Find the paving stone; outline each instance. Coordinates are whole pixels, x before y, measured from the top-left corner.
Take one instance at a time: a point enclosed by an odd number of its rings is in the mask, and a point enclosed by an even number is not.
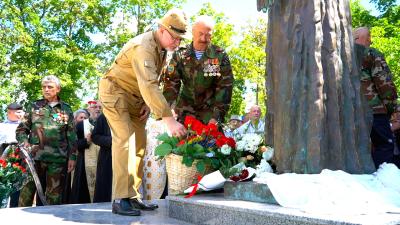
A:
[[[0,224],[5,225],[11,224],[16,225],[28,224],[31,225],[56,225],[91,224],[127,224],[162,225],[191,225],[189,223],[168,217],[168,201],[164,200],[152,201],[160,205],[156,211],[142,211],[142,215],[137,217],[115,215],[111,211],[111,203],[78,204],[65,205],[47,206],[38,207],[10,208],[0,209],[0,216],[1,220]]]

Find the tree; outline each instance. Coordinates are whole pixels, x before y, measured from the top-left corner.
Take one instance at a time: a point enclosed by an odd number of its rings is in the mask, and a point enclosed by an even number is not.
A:
[[[242,29],[241,34],[243,34],[243,39],[239,42],[238,46],[232,49],[231,53],[232,57],[231,57],[234,73],[235,71],[235,79],[237,80],[234,97],[238,98],[239,105],[235,105],[235,108],[232,108],[232,114],[244,114],[244,105],[242,101],[243,97],[244,81],[247,80],[257,85],[256,86],[255,90],[252,90],[256,97],[256,104],[260,105],[264,115],[266,111],[265,102],[266,98],[265,81],[265,75],[266,53],[265,51],[266,39],[267,21],[262,18],[258,18],[256,22],[252,24],[250,22]]]
[[[81,106],[81,100],[96,91],[98,79],[109,65],[111,60],[122,44],[138,33],[143,32],[144,28],[174,5],[179,5],[185,0],[175,0],[171,1],[161,0],[121,0],[117,1],[97,0],[62,0],[58,1],[32,0],[21,1],[15,0],[2,0],[0,4],[0,83],[1,87],[0,94],[0,105],[4,105],[13,101],[22,101],[26,103],[41,97],[40,82],[45,75],[53,74],[59,77],[62,82],[61,98],[67,101],[75,109]],[[127,30],[125,21],[133,16],[137,22],[137,31]],[[90,38],[90,34],[106,34],[106,43],[96,43]],[[117,26],[113,27],[114,15],[118,12],[123,12],[124,17]]]

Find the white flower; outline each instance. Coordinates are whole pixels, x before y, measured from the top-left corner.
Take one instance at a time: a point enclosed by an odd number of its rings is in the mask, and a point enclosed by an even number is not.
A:
[[[221,148],[220,150],[222,154],[227,155],[229,155],[231,152],[231,147],[226,144],[224,144]]]
[[[236,143],[236,149],[239,151],[244,151],[245,149],[245,144],[247,144],[243,141],[239,141],[237,142]]]

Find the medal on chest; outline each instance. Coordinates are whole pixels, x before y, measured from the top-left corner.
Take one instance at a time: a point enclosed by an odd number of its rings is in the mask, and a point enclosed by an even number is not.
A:
[[[215,58],[211,59],[206,59],[208,60],[204,61],[203,72],[205,77],[210,77],[217,76],[217,77],[221,76],[219,62],[218,58]]]
[[[64,113],[60,112],[59,112],[52,114],[53,121],[54,121],[61,124],[67,124],[68,122],[68,115]]]

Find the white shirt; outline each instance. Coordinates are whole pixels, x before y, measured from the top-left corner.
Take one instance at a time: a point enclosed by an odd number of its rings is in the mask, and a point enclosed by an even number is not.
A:
[[[259,121],[257,125],[258,126],[254,126],[251,122],[251,120],[249,120],[249,121],[245,123],[234,131],[235,134],[240,134],[242,137],[244,134],[251,133],[264,134],[265,124],[262,120],[259,120]]]
[[[1,123],[0,124],[0,144],[5,143],[13,143],[17,142],[16,137],[16,130],[19,124],[19,121],[11,121],[7,120]]]

